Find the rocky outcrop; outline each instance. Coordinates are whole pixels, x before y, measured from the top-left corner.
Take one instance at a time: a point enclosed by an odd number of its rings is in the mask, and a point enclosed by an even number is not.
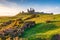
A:
[[[51,40],[60,40],[60,34],[57,34],[53,36]]]
[[[25,29],[28,28],[30,28],[34,26],[35,24],[35,22],[33,21],[28,21],[23,23],[25,24],[21,27],[17,26],[17,25],[13,28],[11,28],[0,31],[0,38],[3,40],[6,40],[6,36],[10,35],[8,36],[12,38],[9,39],[14,40],[12,39],[18,36],[19,37],[23,34]],[[3,38],[4,38],[5,39],[3,39]]]

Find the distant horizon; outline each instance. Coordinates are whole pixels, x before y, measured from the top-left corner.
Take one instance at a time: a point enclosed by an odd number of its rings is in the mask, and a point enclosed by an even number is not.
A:
[[[37,11],[35,12],[42,12],[49,13],[60,14],[60,0],[0,0],[0,16],[13,16],[19,13],[20,12],[25,11],[26,13],[27,9],[32,8],[33,8]]]

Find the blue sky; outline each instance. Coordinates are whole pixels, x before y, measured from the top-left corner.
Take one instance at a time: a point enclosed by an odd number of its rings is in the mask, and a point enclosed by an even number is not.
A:
[[[36,11],[43,12],[51,13],[58,14],[60,13],[60,0],[0,0],[0,16],[6,15],[6,16],[10,15],[9,16],[17,15],[16,14],[22,11],[25,11],[26,13],[26,9],[30,8],[34,8]]]

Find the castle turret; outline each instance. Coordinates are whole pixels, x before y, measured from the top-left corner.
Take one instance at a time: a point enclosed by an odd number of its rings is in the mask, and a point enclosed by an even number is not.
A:
[[[28,13],[34,13],[36,11],[32,8],[28,9],[27,8]]]

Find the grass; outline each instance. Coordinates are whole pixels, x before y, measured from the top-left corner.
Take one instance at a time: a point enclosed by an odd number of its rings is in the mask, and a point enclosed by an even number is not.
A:
[[[22,36],[22,37],[26,37],[27,38],[31,36],[32,35],[39,33],[44,33],[50,30],[53,30],[57,28],[58,27],[52,24],[51,24],[39,23],[41,24],[37,24],[33,27],[29,29],[26,29],[23,35]]]
[[[22,36],[22,38],[28,38],[28,40],[44,40],[48,39],[49,40],[49,38],[51,38],[54,34],[58,34],[60,31],[59,32],[60,28],[60,22],[55,22],[48,24],[50,23],[47,23],[45,22],[51,20],[56,21],[60,21],[60,15],[42,15],[44,14],[40,15],[42,14],[35,14],[40,16],[38,17],[32,18],[27,20],[23,20],[30,17],[31,17],[32,14],[18,14],[18,15],[11,17],[0,17],[0,23],[1,23],[11,20],[15,20],[19,18],[20,18],[24,21],[35,21],[36,23],[36,25],[32,27],[25,30]],[[9,28],[10,26],[13,27],[12,25],[16,24],[14,23],[15,24],[11,23],[13,24],[6,26],[8,27],[6,27],[2,29]]]
[[[60,15],[50,15],[44,14],[46,15],[42,14],[35,14],[40,16],[38,17],[27,20],[24,21],[35,21],[37,23],[46,22],[44,21],[51,20],[60,20]],[[5,22],[10,20],[14,20],[20,18],[23,20],[33,15],[34,14],[28,14],[30,13],[26,14],[21,13],[14,16],[10,17],[0,17],[0,23]]]
[[[56,29],[47,31],[44,33],[38,33],[30,36],[28,39],[31,40],[39,39],[44,40],[44,39],[47,40],[51,40],[54,35],[59,34],[60,34],[60,28]]]

